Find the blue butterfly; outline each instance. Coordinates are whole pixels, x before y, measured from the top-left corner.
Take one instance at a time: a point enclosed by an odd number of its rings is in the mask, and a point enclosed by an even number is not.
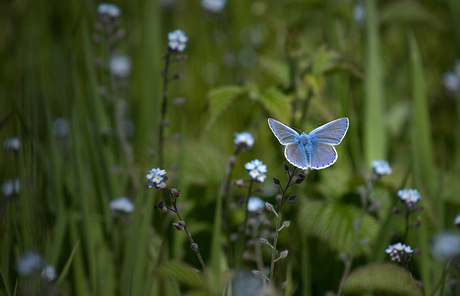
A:
[[[334,146],[340,144],[346,133],[349,126],[349,119],[345,117],[330,122],[319,127],[314,130],[309,134],[305,133],[299,134],[295,130],[280,122],[270,118],[268,120],[269,127],[281,144],[285,146],[285,158],[293,165],[304,170],[309,169],[322,169],[330,166],[336,162],[338,155]]]

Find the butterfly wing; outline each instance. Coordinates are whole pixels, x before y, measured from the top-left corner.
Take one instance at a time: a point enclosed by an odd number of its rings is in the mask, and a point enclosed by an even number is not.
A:
[[[296,143],[290,144],[285,147],[285,156],[288,161],[293,165],[304,170],[308,169],[309,165],[308,157],[303,147],[300,143]]]
[[[344,117],[330,122],[319,127],[312,131],[309,135],[313,143],[314,142],[331,145],[336,145],[340,144],[345,135],[347,131],[349,126],[349,122],[348,118]]]
[[[334,147],[330,145],[311,141],[311,151],[310,156],[311,160],[310,167],[317,170],[326,168],[330,166],[335,163],[338,157],[337,151]]]
[[[296,131],[284,124],[280,122],[270,118],[268,120],[268,124],[270,128],[276,137],[282,145],[288,145],[296,142],[297,139],[299,135]]]

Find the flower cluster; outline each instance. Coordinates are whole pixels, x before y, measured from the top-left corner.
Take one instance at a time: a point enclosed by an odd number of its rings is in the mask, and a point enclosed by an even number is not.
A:
[[[249,132],[242,132],[240,133],[235,133],[234,136],[235,134],[234,144],[239,147],[243,148],[247,150],[251,149],[254,144],[254,140],[252,136]]]
[[[133,203],[127,198],[122,196],[118,198],[111,201],[109,205],[112,212],[116,215],[123,212],[128,214],[133,212],[135,207]]]
[[[450,92],[454,93],[457,92],[460,87],[460,60],[457,60],[455,64],[455,71],[450,71],[443,74],[443,84],[446,89]]]
[[[97,9],[98,14],[102,15],[106,15],[112,18],[116,18],[120,16],[121,15],[121,11],[119,7],[113,4],[109,3],[100,3]]]
[[[210,13],[218,13],[222,12],[226,5],[227,0],[201,0],[201,5],[204,10]]]
[[[387,161],[383,160],[373,160],[372,163],[373,172],[378,176],[389,175],[392,173],[392,170]]]
[[[254,160],[249,162],[245,164],[245,167],[252,179],[259,182],[264,182],[266,176],[265,174],[267,171],[266,165],[263,164],[261,160],[256,159]]]
[[[10,150],[17,151],[19,150],[21,146],[21,142],[19,138],[17,137],[13,137],[5,140],[3,144],[5,150],[8,151]]]
[[[389,254],[392,261],[401,262],[405,263],[409,262],[412,256],[413,251],[411,247],[408,245],[407,246],[404,244],[398,243],[393,245],[389,245],[387,249],[386,248],[386,253]]]
[[[171,50],[181,52],[186,48],[186,43],[188,40],[188,38],[183,31],[182,31],[178,29],[174,31],[169,33],[168,32],[169,47]]]
[[[163,189],[166,187],[166,183],[163,181],[166,181],[166,172],[164,169],[156,168],[158,169],[152,168],[146,176],[148,180],[148,184],[149,188],[155,187],[157,189]]]
[[[406,203],[408,208],[411,209],[412,209],[415,207],[415,203],[422,198],[419,192],[415,189],[403,189],[398,191],[398,195],[402,201]]]

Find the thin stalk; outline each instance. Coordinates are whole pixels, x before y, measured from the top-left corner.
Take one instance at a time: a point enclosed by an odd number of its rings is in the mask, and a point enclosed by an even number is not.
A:
[[[238,259],[237,268],[240,267],[243,259],[244,250],[246,241],[246,235],[248,227],[247,223],[248,221],[249,214],[248,207],[247,208],[248,201],[252,192],[253,183],[254,183],[253,179],[251,179],[248,188],[248,192],[244,202],[245,212],[245,220],[243,225],[240,229],[240,238],[239,243],[240,241],[237,251],[237,257]]]
[[[158,158],[159,166],[163,168],[164,156],[164,132],[165,122],[167,111],[167,101],[168,95],[167,91],[168,81],[168,73],[170,61],[170,53],[169,49],[165,56],[165,64],[164,69],[162,73],[163,77],[163,84],[161,112],[161,116],[159,129],[158,150]]]
[[[283,188],[281,184],[280,187],[282,191],[282,195],[280,199],[279,209],[277,215],[277,223],[272,251],[271,261],[270,272],[270,278],[269,276],[270,281],[274,281],[274,269],[276,257],[277,246],[279,234],[279,230],[281,225],[282,211],[283,207],[285,203],[284,201],[287,189],[292,185],[291,182],[294,175],[295,175],[296,168],[295,166],[291,175],[288,171],[288,174],[289,178],[286,187]]]
[[[180,221],[184,221],[176,205],[176,201],[174,197],[171,194],[170,190],[166,189],[167,194],[174,208],[174,212],[175,212],[179,220]],[[195,247],[194,250],[196,254],[204,272],[206,271],[206,266],[200,252],[199,247]],[[194,241],[191,234],[188,229],[186,223],[183,227],[183,228],[192,246],[193,245],[197,245]]]

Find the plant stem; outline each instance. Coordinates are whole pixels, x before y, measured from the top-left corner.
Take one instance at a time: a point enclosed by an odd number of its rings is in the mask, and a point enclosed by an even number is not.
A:
[[[168,74],[170,59],[170,53],[169,48],[165,58],[165,65],[164,69],[162,73],[163,77],[163,87],[162,96],[161,115],[159,131],[158,150],[158,157],[159,167],[163,167],[164,157],[164,132],[165,122],[167,111],[167,101],[168,95],[167,91],[168,81]]]
[[[274,281],[274,269],[276,257],[278,239],[279,235],[279,230],[281,225],[282,211],[284,203],[284,199],[286,194],[287,189],[290,187],[292,178],[295,175],[296,167],[294,167],[292,174],[288,172],[288,180],[287,185],[283,188],[281,184],[280,186],[282,191],[282,195],[279,202],[280,202],[279,207],[277,219],[277,223],[272,251],[271,261],[270,272],[270,278],[269,276],[270,281]]]
[[[174,208],[174,210],[179,220],[180,221],[184,221],[182,218],[180,213],[176,205],[176,203],[175,199],[171,194],[170,190],[166,189],[167,194]],[[204,272],[206,271],[206,266],[204,261],[201,255],[199,248],[197,248],[194,250],[196,254]],[[187,227],[186,223],[183,227],[183,228],[192,246],[195,243],[193,239],[192,236]]]

